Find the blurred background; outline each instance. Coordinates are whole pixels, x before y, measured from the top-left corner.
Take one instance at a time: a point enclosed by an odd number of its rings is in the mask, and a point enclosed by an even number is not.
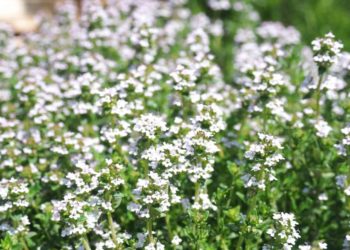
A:
[[[315,37],[320,36],[327,32],[332,31],[338,39],[342,40],[345,46],[345,49],[350,50],[350,0],[253,0],[253,3],[256,7],[264,20],[275,20],[282,21],[283,23],[295,26],[302,34],[303,39],[308,43],[312,41]]]
[[[331,30],[337,37],[343,41],[347,50],[350,50],[350,0],[246,0],[254,5],[264,20],[270,20],[281,21],[285,24],[294,25],[303,35],[304,41],[308,43],[316,37],[322,35]],[[35,29],[35,21],[34,14],[41,11],[52,13],[54,5],[60,2],[57,0],[0,0],[0,21],[5,21],[13,25],[18,33],[27,32]],[[196,5],[205,8],[206,0],[189,0],[191,4],[196,1]]]
[[[36,22],[34,17],[35,13],[43,11],[50,13],[52,13],[54,4],[58,2],[54,0],[0,0],[0,21],[9,23],[15,28],[16,33],[23,33],[28,32],[34,30],[36,26]]]

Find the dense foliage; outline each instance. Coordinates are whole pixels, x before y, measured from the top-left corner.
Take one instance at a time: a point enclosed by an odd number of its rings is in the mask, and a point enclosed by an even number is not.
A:
[[[195,0],[108,0],[103,4],[97,0],[85,0],[79,12],[71,1],[59,5],[53,18],[42,17],[39,30],[18,39],[6,24],[0,28],[0,249],[12,250],[23,249],[144,249],[148,250],[179,249],[225,250],[238,249],[350,249],[350,85],[350,54],[343,51],[343,44],[331,33],[322,34],[310,44],[303,44],[299,31],[276,22],[263,22],[252,4],[244,1],[207,0],[203,9]]]

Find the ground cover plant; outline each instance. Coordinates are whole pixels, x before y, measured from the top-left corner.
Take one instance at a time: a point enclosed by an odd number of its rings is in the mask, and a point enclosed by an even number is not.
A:
[[[81,11],[70,0],[58,5],[54,17],[42,17],[37,31],[22,37],[20,41],[6,24],[0,28],[0,249],[119,249],[142,249],[151,250],[174,249],[266,249],[350,249],[350,104],[349,100],[350,54],[344,50],[343,45],[330,31],[317,37],[309,44],[304,43],[297,29],[277,22],[262,21],[254,6],[247,1],[211,0],[201,2],[204,6],[189,0],[116,0],[98,1],[83,1]]]

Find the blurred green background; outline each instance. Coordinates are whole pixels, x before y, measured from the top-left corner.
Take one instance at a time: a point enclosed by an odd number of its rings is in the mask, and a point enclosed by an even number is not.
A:
[[[341,40],[344,44],[344,50],[350,51],[350,0],[239,0],[251,4],[264,21],[279,21],[287,25],[291,25],[297,28],[301,33],[302,39],[305,44],[310,44],[316,37],[320,37],[329,32],[333,32],[337,39]],[[189,0],[188,4],[191,10],[195,13],[205,12],[211,18],[223,20],[226,24],[228,31],[223,38],[222,44],[213,47],[213,51],[216,57],[218,63],[223,70],[224,76],[226,82],[231,82],[233,75],[233,71],[232,62],[233,55],[232,46],[233,39],[236,27],[239,27],[238,22],[244,19],[235,17],[228,12],[216,12],[210,9],[206,0]],[[230,0],[232,3],[238,1],[236,0]]]
[[[350,0],[239,0],[252,4],[259,13],[262,19],[268,21],[280,21],[286,25],[294,25],[302,34],[302,38],[306,43],[310,43],[315,38],[321,36],[330,31],[334,33],[338,39],[342,40],[345,45],[345,49],[350,50]],[[228,18],[224,16],[219,16],[211,11],[207,4],[207,0],[189,0],[189,6],[196,12],[204,11],[210,16],[221,19]],[[237,0],[231,0],[231,2],[235,2]]]
[[[263,20],[271,20],[282,21],[283,23],[295,26],[302,34],[304,41],[308,43],[312,41],[315,37],[320,36],[327,32],[331,31],[335,34],[337,38],[343,41],[346,50],[350,50],[350,0],[253,0],[252,2],[260,14]]]

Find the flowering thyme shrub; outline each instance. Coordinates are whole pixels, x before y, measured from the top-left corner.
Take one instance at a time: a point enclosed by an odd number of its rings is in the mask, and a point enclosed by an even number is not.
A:
[[[316,39],[310,45],[302,44],[298,30],[273,22],[261,22],[258,13],[245,1],[207,0],[201,13],[194,9],[189,1],[108,0],[103,4],[96,0],[84,0],[81,12],[69,1],[58,6],[55,17],[42,20],[37,31],[22,37],[20,43],[6,24],[0,27],[0,249],[119,249],[203,249],[350,249],[350,54],[342,51],[342,44],[331,32]],[[228,47],[233,52],[230,58],[225,52]]]

